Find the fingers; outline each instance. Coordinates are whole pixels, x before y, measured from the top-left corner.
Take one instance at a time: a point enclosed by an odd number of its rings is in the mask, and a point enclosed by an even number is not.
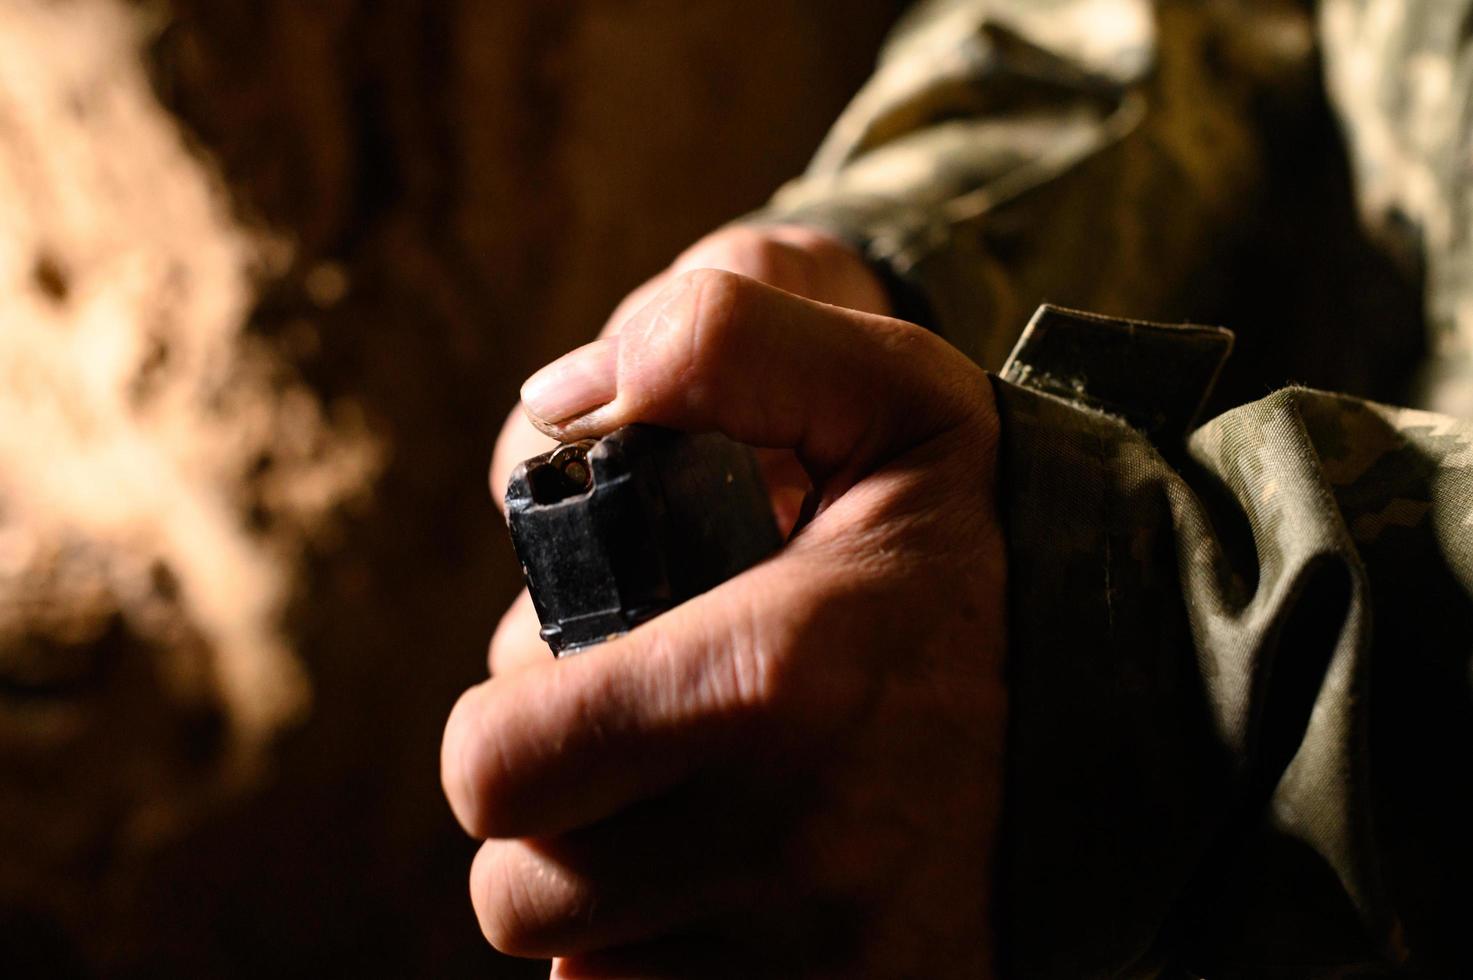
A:
[[[684,277],[619,333],[586,348],[542,382],[553,393],[528,391],[528,403],[563,423],[543,426],[570,438],[640,419],[687,429],[718,429],[743,442],[794,449],[829,499],[851,532],[900,505],[923,513],[936,476],[985,484],[969,466],[928,467],[913,451],[950,444],[946,458],[968,461],[983,454],[962,451],[981,428],[996,433],[989,391],[979,372],[955,350],[913,325],[809,302],[741,277],[706,271]],[[794,573],[804,560],[790,547],[782,555],[588,655],[555,664],[531,646],[532,618],[524,606],[504,625],[507,664],[525,664],[468,693],[453,712],[443,746],[442,771],[448,797],[462,824],[476,837],[511,837],[557,833],[604,818],[713,764],[769,716],[779,669],[785,668],[783,622],[804,620],[786,606],[821,599],[812,577]],[[601,385],[591,409],[549,410],[550,399],[576,400]]]
[[[769,871],[771,847],[763,814],[731,813],[735,794],[701,790],[650,802],[594,826],[552,839],[487,841],[479,850],[471,871],[471,895],[484,935],[501,951],[520,956],[568,955],[638,942],[719,916],[733,905],[759,898]],[[724,812],[730,819],[711,821],[711,812]]]
[[[524,667],[541,664],[552,659],[551,651],[539,634],[540,622],[527,590],[523,589],[498,625],[488,650],[488,671],[491,676],[500,676]]]
[[[858,252],[842,241],[818,230],[796,225],[745,226],[735,225],[717,230],[691,246],[665,270],[630,292],[608,319],[599,336],[611,337],[656,299],[678,275],[702,269],[726,270],[764,282],[787,292],[829,304],[880,315],[888,314],[890,306],[883,287]],[[536,433],[518,409],[507,421],[498,440],[490,476],[492,494],[500,508],[510,473],[517,463],[552,448],[554,441]]]
[[[498,508],[504,512],[504,498],[511,473],[520,462],[555,448],[559,441],[539,431],[531,423],[519,404],[513,408],[503,425],[495,447],[489,477],[491,492]],[[621,302],[600,332],[600,338],[616,335],[621,327],[657,296],[670,280],[671,273],[665,272],[644,283],[633,291]]]
[[[751,445],[794,449],[811,472],[864,471],[885,458],[971,416],[986,414],[988,402],[976,369],[959,352],[918,326],[809,301],[731,273],[703,270],[679,276],[615,336],[596,341],[538,372],[523,386],[523,402],[533,422],[546,433],[565,440],[597,435],[638,420],[686,430],[717,430]]]
[[[758,450],[756,455],[779,531],[785,539],[792,531],[798,520],[804,502],[812,486],[807,474],[794,454],[788,450],[768,450]]]
[[[602,645],[596,653],[516,669],[468,691],[453,709],[442,744],[442,782],[454,813],[468,832],[477,837],[547,836],[594,822],[633,802],[666,790],[703,765],[722,757],[759,713],[771,683],[763,650],[754,641],[751,626],[755,613],[744,590],[722,587],[683,605],[630,634]]]
[[[624,324],[657,297],[672,277],[673,273],[667,270],[638,286],[621,301],[607,320],[599,335],[605,337],[617,334]]]

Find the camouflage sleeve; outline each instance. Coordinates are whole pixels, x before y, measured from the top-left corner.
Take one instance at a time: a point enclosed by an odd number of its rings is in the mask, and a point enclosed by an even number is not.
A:
[[[1175,317],[1216,255],[1223,253],[1262,174],[1249,104],[1266,80],[1308,59],[1312,39],[1303,18],[1276,13],[1283,3],[1238,1],[1206,3],[1177,0],[928,0],[902,20],[883,51],[877,72],[834,126],[805,175],[778,192],[768,208],[746,220],[803,222],[830,230],[861,248],[892,285],[902,314],[937,329],[984,366],[997,367],[1032,309],[1043,300],[1104,311]]]
[[[1344,131],[1356,180],[1356,193],[1362,218],[1380,244],[1413,271],[1423,273],[1432,355],[1413,394],[1416,401],[1462,416],[1473,415],[1473,234],[1473,63],[1473,0],[1407,0],[1393,4],[1371,0],[1320,0],[1318,22],[1328,94]]]
[[[1427,976],[1473,976],[1473,953],[1466,940],[1473,872],[1473,694],[1473,424],[1304,389],[1288,389],[1221,415],[1185,439],[1151,438],[1129,419],[1097,374],[1062,398],[1070,368],[1056,361],[1019,371],[1014,364],[994,386],[1004,426],[1000,495],[1009,538],[1011,726],[1006,790],[1005,955],[1008,976],[1358,977],[1405,971]],[[1137,363],[1150,355],[1140,335],[1172,328],[1114,324]],[[1101,350],[1111,324],[1090,321],[1088,343]],[[1168,404],[1147,391],[1147,405]]]

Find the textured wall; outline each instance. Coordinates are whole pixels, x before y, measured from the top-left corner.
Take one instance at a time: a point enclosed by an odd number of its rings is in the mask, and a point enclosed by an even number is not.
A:
[[[483,484],[492,438],[522,376],[593,331],[616,299],[700,232],[755,205],[799,166],[871,62],[896,0],[832,4],[721,0],[444,0],[438,3],[274,0],[176,0],[170,6],[103,0],[13,0],[0,15],[0,373],[0,944],[6,963],[88,971],[221,976],[367,970],[373,975],[485,975],[494,958],[480,946],[462,884],[472,847],[455,830],[437,788],[438,727],[459,689],[483,674],[482,649],[517,574]]]

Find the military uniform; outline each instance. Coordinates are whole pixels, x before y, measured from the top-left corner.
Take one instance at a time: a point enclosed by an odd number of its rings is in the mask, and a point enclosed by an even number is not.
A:
[[[1473,815],[1473,423],[1473,371],[1473,0],[1325,0],[1316,7],[1269,0],[932,0],[913,9],[887,45],[875,76],[840,119],[808,171],[749,221],[798,221],[831,230],[860,247],[888,282],[900,313],[933,327],[992,370],[1003,429],[1000,497],[1009,540],[1011,728],[999,956],[1014,976],[1224,976],[1472,975],[1469,820]],[[1002,367],[1031,309],[1045,300],[1125,316],[1227,322],[1248,357],[1216,404],[1242,403],[1191,430],[1229,341],[1221,332],[1043,311],[1013,361]],[[1304,379],[1453,413],[1403,409],[1290,384]],[[1338,196],[1360,223],[1335,224]]]

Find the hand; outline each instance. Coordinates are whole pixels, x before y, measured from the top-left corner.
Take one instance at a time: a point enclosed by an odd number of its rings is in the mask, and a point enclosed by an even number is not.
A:
[[[544,657],[485,682],[462,696],[447,723],[441,777],[458,820],[484,843],[471,870],[472,901],[491,944],[514,955],[554,957],[553,976],[986,976],[990,971],[989,886],[999,801],[1006,698],[1002,679],[1004,556],[993,500],[997,423],[989,385],[980,370],[939,339],[916,326],[801,299],[740,276],[706,270],[676,277],[616,335],[582,348],[534,376],[523,389],[525,407],[542,430],[560,439],[590,437],[636,420],[690,430],[717,429],[742,442],[794,450],[822,501],[815,518],[775,557],[619,638],[564,661]]]
[[[611,336],[642,310],[679,275],[705,268],[735,272],[805,298],[883,316],[889,312],[888,300],[880,283],[859,255],[843,242],[816,230],[794,225],[743,226],[734,224],[710,234],[682,253],[667,269],[633,291],[614,311],[599,336]],[[528,663],[539,663],[551,655],[537,635],[538,620],[524,589],[503,619],[488,655],[488,668],[498,674]],[[556,442],[534,428],[518,405],[507,418],[497,442],[490,473],[491,491],[500,507],[511,471],[519,462],[553,448]],[[766,451],[759,454],[780,526],[787,531],[796,519],[809,484],[806,476],[788,451]]]

